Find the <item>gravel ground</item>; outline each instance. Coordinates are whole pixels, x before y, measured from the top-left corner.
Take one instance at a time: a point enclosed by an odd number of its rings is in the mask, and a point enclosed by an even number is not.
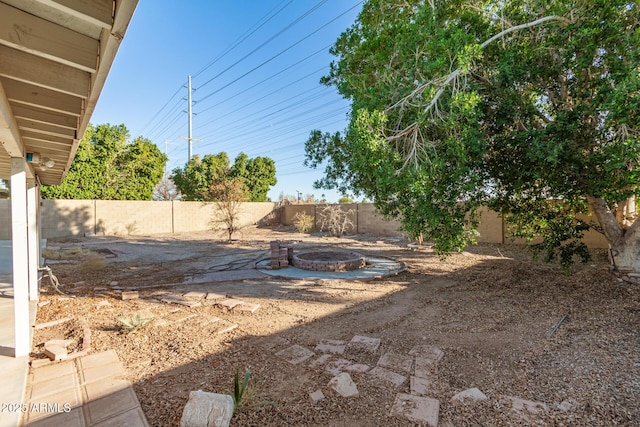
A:
[[[90,327],[92,352],[115,349],[122,361],[151,426],[177,426],[190,391],[228,392],[233,389],[234,372],[252,371],[249,389],[231,423],[235,426],[414,426],[407,418],[389,415],[397,393],[409,393],[409,382],[394,390],[365,373],[351,373],[360,393],[358,397],[342,398],[326,386],[332,375],[308,363],[293,365],[274,354],[296,343],[312,351],[322,338],[349,341],[355,334],[380,338],[382,345],[375,354],[346,353],[348,359],[373,366],[384,352],[407,354],[415,345],[433,345],[445,351],[428,396],[440,400],[440,426],[496,426],[531,425],[584,426],[640,425],[640,286],[623,282],[609,271],[605,254],[597,253],[592,263],[579,266],[566,275],[557,267],[534,262],[524,247],[513,245],[478,245],[443,261],[429,250],[410,251],[405,240],[363,235],[334,238],[298,234],[287,228],[263,229],[248,229],[239,241],[224,244],[213,233],[144,237],[101,237],[49,241],[49,258],[74,251],[69,263],[51,264],[63,291],[76,296],[68,300],[44,282],[37,324],[66,317],[83,318]],[[272,278],[180,285],[189,276],[233,269],[246,269],[268,254],[269,241],[278,239],[294,241],[298,248],[329,247],[356,250],[366,255],[387,256],[407,263],[408,269],[396,276],[364,282],[332,280],[298,281]],[[159,302],[158,296],[195,291],[219,293],[261,306],[256,312],[229,311],[214,305],[187,307]],[[504,395],[546,403],[548,410],[525,418],[506,405]],[[35,344],[54,338],[82,339],[78,332],[62,327],[36,330]],[[120,328],[117,316],[154,317],[153,323],[130,334]],[[452,403],[451,396],[470,387],[478,387],[489,399],[479,402]],[[214,316],[238,327],[220,335],[205,322]],[[122,301],[117,287],[138,288],[140,299]],[[321,389],[326,398],[316,404],[310,403],[308,393]],[[31,357],[42,358],[42,348],[35,346]]]

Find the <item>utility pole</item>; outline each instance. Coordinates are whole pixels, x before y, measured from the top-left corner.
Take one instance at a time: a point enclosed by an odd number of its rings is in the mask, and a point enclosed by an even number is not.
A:
[[[192,158],[192,141],[200,142],[200,139],[194,139],[192,133],[192,114],[193,116],[192,107],[193,102],[192,99],[192,89],[191,74],[188,77],[188,83],[187,87],[188,91],[188,95],[187,100],[188,104],[188,108],[187,112],[188,116],[188,137],[181,137],[182,139],[186,139],[188,142],[188,162],[190,162]]]

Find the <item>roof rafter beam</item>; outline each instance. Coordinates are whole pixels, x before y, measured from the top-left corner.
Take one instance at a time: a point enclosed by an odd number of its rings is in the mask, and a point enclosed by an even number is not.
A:
[[[90,85],[90,73],[56,62],[29,54],[6,46],[0,45],[0,75],[9,78],[32,84],[56,91],[84,98],[88,96]]]
[[[113,0],[35,0],[39,3],[54,8],[75,19],[79,19],[104,28],[110,28],[113,22]]]
[[[96,54],[99,48],[99,41],[41,18],[35,16],[0,2],[0,44],[74,67],[89,72],[94,72],[96,68]]]

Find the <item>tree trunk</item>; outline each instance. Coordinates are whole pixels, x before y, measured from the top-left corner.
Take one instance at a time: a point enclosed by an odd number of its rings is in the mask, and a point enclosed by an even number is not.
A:
[[[615,214],[610,210],[606,202],[602,199],[588,196],[589,204],[597,218],[609,243],[611,251],[611,262],[619,269],[640,272],[640,220],[635,219],[626,230],[618,221]]]

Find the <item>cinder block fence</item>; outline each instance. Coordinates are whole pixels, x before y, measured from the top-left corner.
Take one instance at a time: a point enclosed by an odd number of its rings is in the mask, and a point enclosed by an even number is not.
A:
[[[212,221],[218,208],[216,203],[175,201],[120,201],[98,200],[42,200],[40,207],[42,238],[55,238],[95,234],[118,235],[146,235],[205,231],[213,229]],[[240,225],[256,224],[266,220],[277,221],[283,225],[293,225],[295,214],[304,213],[312,217],[315,228],[319,228],[323,220],[323,208],[327,205],[297,204],[279,206],[271,202],[262,203],[242,203],[240,213]],[[349,220],[354,225],[346,232],[351,233],[368,233],[389,236],[399,235],[399,222],[385,218],[375,210],[373,204],[342,204],[334,206],[348,213]],[[500,215],[485,208],[481,213],[481,220],[479,226],[479,243],[504,243],[513,241]],[[0,239],[11,239],[11,217],[10,200],[0,199]],[[593,231],[585,234],[584,240],[591,248],[607,248],[607,242],[603,235]],[[595,220],[592,216],[586,220]]]

